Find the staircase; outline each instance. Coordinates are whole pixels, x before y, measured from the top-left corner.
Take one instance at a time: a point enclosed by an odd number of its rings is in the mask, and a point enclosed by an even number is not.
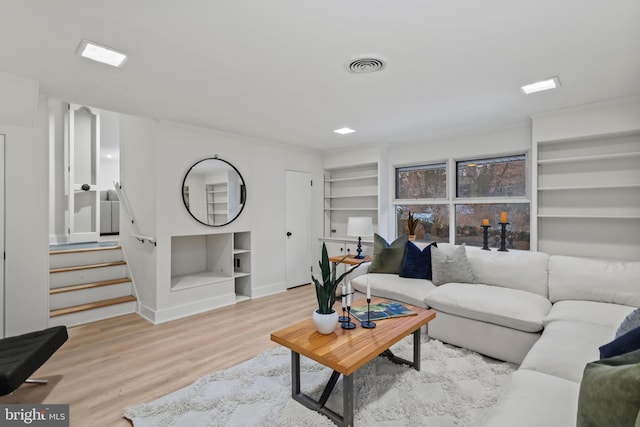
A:
[[[70,244],[63,249],[50,250],[50,295],[49,299],[50,315],[49,326],[61,325],[72,326],[136,312],[137,302],[122,250],[119,245],[77,248]]]

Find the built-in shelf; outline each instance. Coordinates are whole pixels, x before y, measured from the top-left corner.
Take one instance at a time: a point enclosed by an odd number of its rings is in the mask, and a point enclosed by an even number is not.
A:
[[[365,194],[360,193],[360,194],[339,195],[329,196],[325,196],[325,199],[331,199],[350,198],[357,198],[376,197],[377,199],[377,194]]]
[[[235,232],[231,233],[222,233],[182,236],[172,236],[171,241],[171,291],[182,291],[199,287],[210,287],[211,296],[222,297],[235,294],[236,301],[251,298],[251,237],[250,232]]]
[[[536,212],[538,236],[538,250],[553,254],[572,254],[580,256],[601,256],[604,247],[607,252],[621,258],[637,259],[640,254],[640,235],[631,231],[637,226],[640,219],[640,132],[611,135],[591,136],[561,140],[538,142],[534,179],[537,198]]]
[[[567,214],[563,215],[545,214],[538,214],[537,218],[549,218],[572,219],[604,219],[613,220],[640,219],[640,215],[596,215],[598,214],[590,215],[571,215]]]
[[[544,187],[538,187],[536,191],[581,191],[604,190],[627,189],[631,189],[640,188],[640,183],[636,184],[610,184],[606,185],[576,186],[566,186]]]
[[[363,180],[370,180],[375,179],[376,181],[378,177],[377,172],[377,164],[375,164],[376,169],[376,173],[359,175],[352,176],[339,178],[333,178],[329,175],[330,176],[323,181],[330,183],[345,182]],[[327,172],[339,173],[347,170],[352,171],[358,167],[352,167],[354,168],[348,167],[350,168],[335,169]]]
[[[371,216],[375,231],[377,230],[379,202],[378,197],[379,192],[378,179],[378,163],[357,165],[324,170],[324,228],[323,237],[327,238],[345,236],[348,218],[355,216]]]
[[[603,154],[583,156],[569,157],[550,159],[542,159],[537,161],[538,165],[551,164],[571,163],[578,162],[587,162],[609,160],[613,160],[625,158],[640,157],[640,151],[630,151],[628,152],[624,152],[608,154]]]

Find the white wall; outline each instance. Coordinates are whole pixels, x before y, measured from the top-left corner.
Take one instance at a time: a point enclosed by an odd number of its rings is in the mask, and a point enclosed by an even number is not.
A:
[[[141,232],[156,236],[158,244],[155,248],[137,243],[122,233],[121,238],[128,258],[135,269],[132,273],[143,303],[143,314],[156,323],[214,308],[222,301],[206,286],[171,292],[171,237],[245,231],[251,231],[251,293],[253,298],[285,290],[285,228],[284,219],[285,193],[285,169],[309,171],[317,182],[321,182],[320,154],[213,131],[168,123],[160,123],[128,116],[121,121],[121,177],[136,218],[140,218]],[[230,224],[222,227],[209,227],[195,221],[184,208],[181,187],[184,175],[195,162],[216,155],[233,164],[241,174],[246,184],[247,202],[239,218]],[[314,231],[320,233],[322,186],[313,186]]]
[[[120,119],[121,185],[135,218],[135,225],[131,225],[131,218],[127,216],[124,206],[125,201],[121,200],[120,225],[120,242],[123,248],[141,304],[141,311],[146,317],[156,309],[156,261],[156,248],[148,243],[142,243],[130,235],[134,232],[155,237],[157,229],[157,210],[156,203],[158,190],[163,190],[156,185],[156,172],[157,168],[155,143],[157,138],[157,126],[154,121],[121,114]],[[166,238],[158,244],[167,245]]]
[[[48,118],[46,98],[40,96],[36,111],[35,127],[23,127],[3,124],[0,116],[0,133],[6,134],[5,193],[5,329],[6,337],[44,328],[48,326],[48,279],[49,176]]]

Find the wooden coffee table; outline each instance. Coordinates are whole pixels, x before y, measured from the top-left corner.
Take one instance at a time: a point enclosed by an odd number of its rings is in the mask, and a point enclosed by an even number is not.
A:
[[[415,315],[377,321],[375,329],[367,329],[357,326],[354,330],[342,329],[339,325],[333,334],[323,335],[317,332],[311,318],[282,329],[271,334],[271,340],[292,350],[292,398],[304,405],[328,417],[339,426],[353,426],[354,409],[353,380],[353,373],[376,357],[382,355],[397,363],[406,364],[420,371],[420,329],[436,316],[435,311],[404,304],[418,313]],[[300,391],[300,354],[334,370],[319,400],[315,400]],[[344,408],[342,416],[324,406],[340,376],[343,375],[343,402]],[[409,361],[394,355],[388,348],[413,333],[413,361]],[[380,298],[372,298],[372,304],[388,301]],[[353,306],[367,305],[365,300],[353,303]]]

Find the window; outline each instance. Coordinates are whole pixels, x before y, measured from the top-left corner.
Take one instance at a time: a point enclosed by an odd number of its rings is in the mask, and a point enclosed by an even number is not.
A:
[[[446,199],[446,163],[435,164],[396,168],[396,199]]]
[[[509,220],[507,228],[507,248],[528,250],[530,239],[530,203],[527,198],[526,155],[516,155],[493,158],[468,160],[456,162],[456,204],[455,208],[456,244],[466,243],[471,246],[482,246],[483,235],[480,225],[483,219],[488,219],[491,226],[489,230],[489,247],[500,247],[500,229],[498,222],[502,211],[507,212]]]
[[[489,248],[499,248],[501,228],[498,222],[501,212],[507,212],[509,225],[507,226],[506,239],[506,245],[507,249],[529,250],[530,234],[529,230],[530,218],[530,203],[501,204],[456,204],[456,244],[464,243],[468,246],[483,246],[483,231],[480,226],[482,219],[487,218],[490,223],[488,244]]]
[[[409,210],[420,222],[415,231],[415,241],[434,242],[449,242],[449,204],[418,204],[412,205],[404,204],[402,205],[396,205],[396,214],[397,236],[408,235],[407,219]]]
[[[509,197],[526,196],[526,159],[525,155],[512,156],[477,160],[460,161],[456,163],[457,179],[456,193],[458,198],[488,197]]]
[[[455,165],[455,174],[448,174],[447,162],[396,168],[395,211],[397,236],[408,235],[407,218],[409,210],[422,222],[415,231],[416,241],[433,242],[448,242],[454,240],[456,244],[465,243],[470,246],[483,246],[483,235],[481,225],[484,218],[488,219],[491,226],[489,230],[489,247],[500,246],[500,227],[498,223],[501,212],[507,212],[509,224],[506,231],[507,248],[528,250],[530,246],[530,200],[528,196],[527,171],[527,160],[525,154],[449,162],[450,165]],[[455,188],[455,196],[449,196],[447,188]],[[447,182],[455,176],[456,182]]]

